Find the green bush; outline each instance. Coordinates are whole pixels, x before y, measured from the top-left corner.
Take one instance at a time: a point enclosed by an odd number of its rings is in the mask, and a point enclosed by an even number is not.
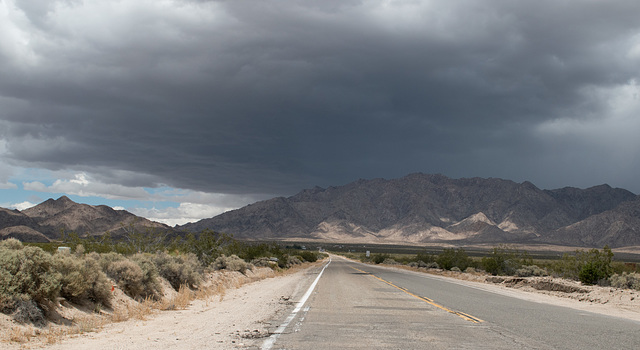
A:
[[[426,264],[428,264],[436,261],[436,256],[424,252],[424,253],[417,253],[414,259],[415,262],[422,262]]]
[[[201,231],[198,235],[190,234],[185,238],[185,242],[181,246],[181,251],[185,253],[194,253],[203,266],[209,266],[222,254],[226,251],[233,250],[228,246],[236,246],[236,241],[229,235],[222,233],[218,233],[208,229]]]
[[[597,249],[592,249],[587,252],[580,252],[577,256],[582,263],[582,267],[579,273],[579,278],[582,283],[587,284],[592,284],[603,283],[607,281],[609,277],[613,274],[613,270],[611,264],[613,256],[614,255],[609,247],[605,246],[601,252]]]
[[[384,262],[385,260],[390,258],[390,256],[389,254],[385,254],[377,253],[372,256],[371,259],[375,264],[380,264]]]
[[[491,253],[488,257],[483,257],[481,261],[482,268],[488,273],[495,275],[515,275],[518,270],[525,266],[532,266],[532,261],[526,252],[521,252],[517,250],[509,248],[505,246],[497,246],[499,247],[494,247]],[[526,269],[520,272],[525,273]]]
[[[450,270],[454,267],[458,267],[460,270],[464,270],[472,264],[472,259],[468,256],[463,248],[455,249],[445,249],[436,259],[437,264],[443,269]]]
[[[550,265],[551,270],[553,271],[554,275],[575,280],[579,280],[583,283],[589,285],[608,282],[608,278],[613,274],[613,269],[612,264],[613,254],[610,248],[606,245],[602,251],[596,249],[592,249],[588,251],[577,250],[573,255],[565,253],[561,259]]]
[[[318,259],[318,254],[310,251],[304,251],[300,253],[300,257],[304,260],[302,261],[312,262],[316,262]]]

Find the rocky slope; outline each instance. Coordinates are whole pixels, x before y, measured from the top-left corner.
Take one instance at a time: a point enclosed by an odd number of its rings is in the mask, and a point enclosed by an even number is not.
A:
[[[281,197],[260,202],[204,220],[182,226],[182,230],[199,231],[206,228],[234,234],[237,238],[256,239],[304,238],[352,242],[402,243],[448,242],[491,243],[518,242],[557,243],[584,246],[601,246],[605,243],[615,247],[640,244],[640,236],[634,229],[640,227],[639,218],[640,202],[634,194],[626,190],[603,185],[587,189],[567,188],[552,190],[542,190],[528,182],[521,183],[493,178],[451,179],[441,175],[412,174],[400,179],[390,180],[379,179],[358,181],[338,187],[308,189],[288,198]]]
[[[102,205],[96,206],[76,203],[64,196],[56,200],[50,199],[40,204],[22,211],[0,208],[0,232],[2,239],[13,237],[22,241],[37,242],[42,242],[60,238],[61,232],[75,232],[81,235],[87,234],[91,235],[102,234],[109,232],[116,237],[123,234],[132,229],[144,231],[148,229],[163,231],[172,230],[169,226],[142,218],[123,210],[115,210],[110,207]]]

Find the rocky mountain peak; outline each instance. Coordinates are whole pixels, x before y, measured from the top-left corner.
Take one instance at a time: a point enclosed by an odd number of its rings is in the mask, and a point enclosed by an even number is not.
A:
[[[49,199],[31,208],[20,211],[10,211],[6,209],[0,210],[0,226],[3,238],[14,237],[21,239],[36,241],[43,241],[43,239],[58,239],[61,231],[75,232],[81,235],[88,234],[94,235],[109,232],[116,236],[123,233],[131,226],[139,230],[155,229],[161,231],[171,230],[168,226],[142,218],[123,210],[117,211],[107,206],[102,205],[96,206],[77,203],[65,196],[55,199]],[[41,234],[37,236],[34,231]]]
[[[198,231],[206,228],[233,234],[239,238],[261,239],[294,238],[316,239],[325,238],[346,242],[383,243],[469,242],[480,243],[536,242],[544,243],[547,238],[559,241],[557,231],[605,211],[617,211],[621,204],[636,199],[635,195],[628,191],[604,185],[583,189],[566,188],[557,190],[541,190],[528,180],[521,183],[495,178],[468,178],[452,179],[443,175],[415,173],[398,179],[361,179],[343,186],[333,186],[323,189],[318,187],[302,191],[292,197],[269,200],[180,227],[188,231]],[[640,234],[635,238],[625,238],[623,242],[640,245]],[[588,241],[577,239],[572,243],[578,245],[590,245]],[[573,242],[563,233],[561,242]],[[618,239],[614,245],[624,244]],[[604,240],[591,240],[600,243]]]

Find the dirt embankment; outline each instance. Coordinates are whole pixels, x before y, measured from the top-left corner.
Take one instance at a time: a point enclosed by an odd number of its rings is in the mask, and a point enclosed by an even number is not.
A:
[[[287,308],[302,279],[307,278],[303,272],[307,264],[283,273],[276,273],[268,268],[257,268],[244,273],[219,271],[208,275],[206,283],[197,291],[183,290],[177,293],[165,280],[163,300],[137,302],[128,297],[118,289],[114,289],[113,308],[106,310],[94,310],[62,301],[49,316],[51,320],[46,327],[19,324],[6,315],[0,313],[0,349],[33,349],[37,348],[60,349],[176,349],[194,348],[227,349],[244,346],[249,342],[257,342],[267,334],[265,321]]]

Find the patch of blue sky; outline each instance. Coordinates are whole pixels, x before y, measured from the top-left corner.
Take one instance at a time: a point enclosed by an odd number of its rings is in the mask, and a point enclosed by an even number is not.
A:
[[[63,196],[66,196],[73,201],[79,203],[93,205],[106,205],[113,208],[129,210],[133,208],[155,208],[160,210],[168,208],[175,208],[179,206],[179,202],[175,202],[168,200],[150,200],[124,199],[115,199],[98,196],[83,196],[65,193],[47,192],[43,192],[24,190],[20,184],[18,189],[6,189],[0,190],[0,207],[12,209],[24,209],[25,203],[30,203],[36,205],[50,199],[57,199]]]

